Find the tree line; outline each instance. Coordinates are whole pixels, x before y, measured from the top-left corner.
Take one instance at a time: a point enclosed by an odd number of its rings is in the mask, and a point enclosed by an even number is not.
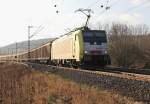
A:
[[[103,29],[107,31],[108,43],[108,50],[111,57],[111,59],[112,65],[116,66],[129,67],[141,67],[150,68],[150,38],[149,27],[145,25],[132,25],[120,24],[104,25],[98,24],[96,28],[101,29]]]

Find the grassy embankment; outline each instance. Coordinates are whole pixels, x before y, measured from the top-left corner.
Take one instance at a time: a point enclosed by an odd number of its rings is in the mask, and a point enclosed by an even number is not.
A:
[[[22,64],[10,63],[1,63],[0,66],[0,104],[139,104],[138,102],[134,102],[132,99],[121,96],[117,94],[105,91],[100,90],[95,87],[90,87],[85,85],[81,85],[71,81],[67,79],[63,79],[59,76],[51,74],[36,72],[38,71],[28,70],[31,69],[27,66]]]

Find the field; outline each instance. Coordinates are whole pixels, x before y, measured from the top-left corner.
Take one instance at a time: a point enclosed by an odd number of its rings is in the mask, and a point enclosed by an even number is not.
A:
[[[97,88],[93,86],[89,86],[78,84],[67,79],[63,79],[59,76],[49,73],[42,73],[34,70],[26,65],[22,64],[14,63],[0,63],[0,104],[143,104],[138,102],[133,101],[133,99],[124,97],[116,93],[109,92],[98,89]]]

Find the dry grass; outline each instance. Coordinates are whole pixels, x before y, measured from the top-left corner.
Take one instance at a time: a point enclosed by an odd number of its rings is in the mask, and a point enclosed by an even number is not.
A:
[[[66,79],[62,79],[61,77],[51,74],[44,74],[36,71],[30,70],[28,69],[31,69],[27,66],[22,64],[10,63],[1,63],[0,66],[0,104],[139,104],[138,102],[134,102],[134,101],[128,98],[120,96],[121,95],[111,93],[106,91],[100,91],[102,90],[95,88],[97,87],[89,87],[85,85],[80,85]]]

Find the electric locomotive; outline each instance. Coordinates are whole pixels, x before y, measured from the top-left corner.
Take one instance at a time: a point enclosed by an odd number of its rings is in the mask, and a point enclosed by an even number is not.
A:
[[[105,31],[101,30],[90,30],[89,28],[81,27],[83,28],[79,28],[65,35],[64,35],[57,39],[52,42],[51,53],[51,59],[52,63],[64,65],[80,66],[85,65],[93,65],[104,66],[110,64],[110,60],[109,56],[107,52],[107,39]]]
[[[84,53],[82,61],[85,64],[91,64],[104,66],[108,64],[109,66],[110,62],[110,58],[108,54],[107,45],[107,39],[106,32],[102,30],[92,30],[86,29],[88,30],[84,30],[82,31],[83,35],[84,49]]]

